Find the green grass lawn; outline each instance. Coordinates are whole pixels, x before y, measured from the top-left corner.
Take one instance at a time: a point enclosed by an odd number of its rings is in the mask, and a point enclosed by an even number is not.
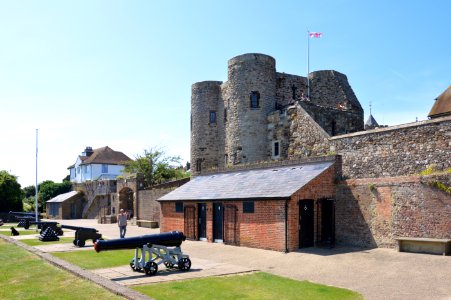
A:
[[[93,250],[91,251],[82,251],[60,252],[55,252],[51,254],[55,256],[65,260],[73,264],[81,267],[87,269],[94,269],[112,267],[120,266],[129,264],[131,259],[134,257],[134,249],[127,249],[125,250],[105,251],[98,253]]]
[[[37,246],[55,244],[68,243],[72,243],[74,239],[73,237],[59,237],[59,241],[52,241],[44,242],[40,241],[37,237],[32,239],[27,239],[21,240],[19,241],[30,246]]]
[[[306,281],[298,281],[277,276],[261,272],[245,275],[240,275],[221,277],[213,277],[173,282],[131,287],[140,292],[158,300],[169,299],[275,299],[279,300],[284,299],[364,299],[361,295],[355,292],[349,290],[317,284]]]
[[[6,242],[0,239],[0,299],[104,299],[123,299],[86,280],[81,279],[67,272],[57,268],[45,262],[36,256],[26,251],[15,245]]]
[[[36,231],[32,229],[28,230],[23,229],[21,230],[20,228],[16,228],[16,229],[19,233],[19,235],[26,235],[39,234],[39,231],[36,232]],[[10,230],[6,231],[2,231],[4,230],[0,231],[0,234],[8,236],[12,235]]]

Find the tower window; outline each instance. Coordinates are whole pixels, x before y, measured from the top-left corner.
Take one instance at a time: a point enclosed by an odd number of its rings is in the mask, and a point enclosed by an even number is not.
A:
[[[216,111],[210,111],[210,115],[209,120],[210,120],[210,124],[215,124],[216,122]]]
[[[259,104],[260,95],[258,91],[252,91],[250,95],[250,108],[258,108],[260,107]]]
[[[331,126],[331,135],[334,136],[336,135],[336,122],[334,121],[332,121]]]
[[[224,108],[224,122],[227,122],[227,108]]]
[[[272,153],[272,157],[275,158],[279,158],[280,156],[280,143],[279,141],[275,141],[273,142]]]
[[[201,172],[202,166],[202,159],[196,159],[196,170],[197,172]]]
[[[297,87],[293,84],[291,88],[292,90],[292,99],[296,99],[296,93]]]

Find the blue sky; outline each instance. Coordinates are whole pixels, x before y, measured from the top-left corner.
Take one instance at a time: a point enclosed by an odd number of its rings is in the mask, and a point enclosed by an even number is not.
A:
[[[380,124],[393,125],[426,119],[435,98],[451,84],[451,1],[445,1],[149,1],[0,1],[0,168],[17,175],[22,186],[35,184],[35,128],[39,129],[39,166],[38,181],[49,180],[59,181],[67,175],[67,169],[86,146],[97,148],[107,145],[132,157],[153,146],[163,147],[169,154],[182,156],[185,161],[189,159],[189,125],[191,84],[198,81],[227,79],[227,60],[237,55],[253,52],[268,54],[275,57],[278,71],[305,76],[307,69],[307,30],[323,32],[323,38],[311,40],[310,71],[334,69],[347,75],[350,84],[365,110],[366,120],[370,100],[373,107],[373,115]]]

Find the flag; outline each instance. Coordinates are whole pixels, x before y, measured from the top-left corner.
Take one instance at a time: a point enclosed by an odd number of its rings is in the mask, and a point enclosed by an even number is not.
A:
[[[310,39],[311,38],[320,38],[322,37],[322,33],[320,32],[309,32]]]

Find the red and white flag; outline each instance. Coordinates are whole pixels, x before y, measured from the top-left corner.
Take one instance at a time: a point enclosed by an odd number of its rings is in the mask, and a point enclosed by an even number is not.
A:
[[[323,34],[324,33],[318,32],[309,32],[310,39],[311,38],[321,38]]]

